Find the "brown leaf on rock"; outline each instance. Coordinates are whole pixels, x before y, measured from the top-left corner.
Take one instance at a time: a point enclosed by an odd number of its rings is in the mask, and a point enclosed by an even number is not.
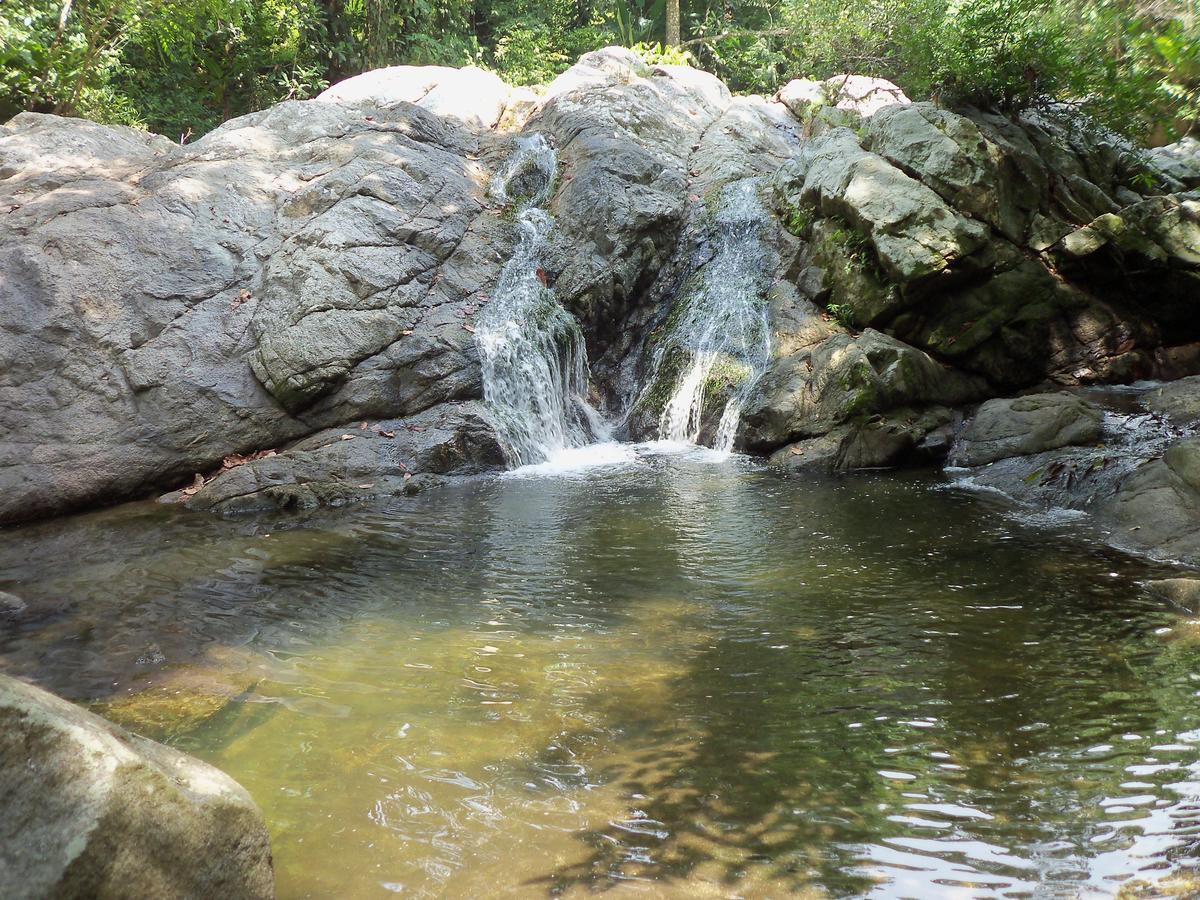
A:
[[[344,434],[340,436],[340,440],[344,441],[348,440],[352,440],[356,437],[351,434]]]
[[[243,288],[239,292],[237,297],[231,302],[230,309],[231,311],[235,310],[253,297],[248,289]]]
[[[257,460],[276,456],[278,452],[274,449],[267,449],[253,452],[249,454],[230,454],[223,458],[222,463],[222,470],[226,470]]]
[[[187,496],[191,496],[197,493],[205,484],[205,479],[203,475],[199,473],[195,473],[192,484],[182,490],[182,493]]]

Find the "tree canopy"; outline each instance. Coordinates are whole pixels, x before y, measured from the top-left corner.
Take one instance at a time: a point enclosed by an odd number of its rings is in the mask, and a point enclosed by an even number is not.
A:
[[[146,0],[0,0],[0,121],[26,108],[142,126],[178,139],[205,132],[226,119],[287,98],[309,98],[331,83],[369,69],[392,64],[478,65],[495,70],[512,83],[537,84],[550,80],[583,53],[612,43],[636,48],[652,61],[690,62],[714,72],[737,91],[770,93],[793,77],[823,78],[847,72],[885,77],[913,96],[1010,109],[1046,102],[1070,102],[1132,136],[1162,141],[1196,129],[1200,111],[1200,0],[541,0]]]

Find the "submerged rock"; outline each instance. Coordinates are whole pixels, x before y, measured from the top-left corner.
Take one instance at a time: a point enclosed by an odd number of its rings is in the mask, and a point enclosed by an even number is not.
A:
[[[1200,612],[1200,579],[1194,578],[1167,578],[1148,582],[1144,585],[1149,592],[1170,602],[1183,609],[1193,612]]]
[[[19,597],[11,593],[0,591],[0,616],[17,617],[24,613],[28,608],[26,602]]]
[[[1066,446],[1096,443],[1101,438],[1103,419],[1100,409],[1078,397],[1064,392],[1052,394],[1039,394],[1011,399],[993,399],[983,404],[964,429],[950,459],[950,465],[974,467],[1010,457],[1030,455]]]
[[[5,676],[0,676],[0,792],[6,812],[0,824],[0,879],[6,897],[274,897],[270,845],[260,812],[244,789],[221,771],[175,750],[134,735],[60,698]]]

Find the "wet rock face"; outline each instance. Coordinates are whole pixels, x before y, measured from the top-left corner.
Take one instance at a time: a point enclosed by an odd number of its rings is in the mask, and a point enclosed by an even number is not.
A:
[[[646,65],[629,50],[609,48],[589,54],[543,90],[513,89],[475,68],[393,67],[350,79],[312,101],[287,103],[232,121],[192,145],[81,121],[25,113],[0,129],[0,496],[0,524],[188,485],[232,454],[278,453],[187,502],[222,509],[280,486],[250,481],[260,468],[296,488],[290,503],[361,495],[345,484],[396,485],[395,461],[428,457],[406,443],[376,453],[318,450],[297,441],[364,421],[390,425],[429,413],[437,417],[482,397],[482,375],[474,328],[515,245],[514,204],[490,194],[487,185],[513,154],[517,131],[542,133],[558,153],[559,174],[517,173],[511,188],[520,197],[546,193],[554,220],[536,271],[586,334],[596,403],[631,434],[651,430],[655,420],[636,406],[652,373],[655,343],[678,301],[719,254],[713,224],[726,186],[753,178],[762,203],[771,353],[755,393],[746,400],[739,445],[763,453],[905,408],[919,414],[1037,385],[1119,381],[1200,370],[1200,326],[1191,310],[1200,276],[1200,198],[1184,192],[1190,144],[1156,153],[1159,184],[1152,190],[1131,179],[1128,148],[1046,111],[1011,118],[911,102],[891,84],[855,76],[786,85],[776,98],[734,97],[714,76],[684,67]],[[464,473],[491,465],[484,418],[447,413],[443,446],[462,448],[412,476]]]
[[[618,337],[620,324],[638,303],[676,247],[676,240],[687,211],[688,161],[693,147],[732,101],[729,92],[716,77],[683,67],[648,67],[632,52],[610,48],[585,55],[578,64],[550,85],[545,105],[527,127],[549,134],[558,148],[561,184],[550,210],[555,217],[546,266],[556,274],[555,288],[560,303],[579,318],[596,358]]]
[[[225,774],[192,757],[132,734],[38,688],[0,675],[0,793],[6,813],[0,823],[0,879],[6,897],[224,897],[269,898],[274,896],[270,846],[262,815],[245,790]]]

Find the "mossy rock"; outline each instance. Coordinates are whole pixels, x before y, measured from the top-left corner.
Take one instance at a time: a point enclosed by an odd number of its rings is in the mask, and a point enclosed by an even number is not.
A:
[[[260,679],[258,657],[247,651],[231,648],[223,648],[209,653],[197,663],[159,670],[149,684],[109,698],[90,707],[92,711],[133,731],[159,739],[172,738],[191,732],[223,711],[234,700],[252,689]]]
[[[810,244],[813,264],[822,269],[829,294],[829,305],[851,310],[853,324],[863,326],[877,325],[893,317],[906,305],[898,286],[888,282],[879,269],[866,239],[848,225],[837,220],[826,218],[814,222],[810,228]]]

